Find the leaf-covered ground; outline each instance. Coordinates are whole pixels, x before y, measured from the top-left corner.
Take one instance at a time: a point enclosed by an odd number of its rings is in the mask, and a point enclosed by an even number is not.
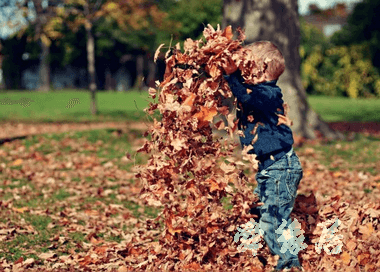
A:
[[[0,268],[6,271],[18,270],[41,271],[145,271],[144,267],[150,262],[158,261],[159,248],[158,240],[163,231],[163,222],[153,223],[160,210],[143,205],[139,195],[141,184],[134,177],[135,165],[143,165],[147,158],[134,151],[143,144],[144,125],[129,126],[122,129],[109,129],[74,132],[75,126],[65,133],[37,135],[3,143],[0,147]],[[380,265],[380,234],[379,229],[380,203],[379,199],[380,181],[380,138],[369,135],[352,134],[350,141],[334,142],[327,143],[322,140],[307,142],[296,148],[304,169],[304,177],[300,185],[294,215],[301,222],[308,248],[299,253],[305,271],[375,271]],[[343,253],[333,255],[316,252],[314,243],[318,242],[322,230],[316,227],[316,222],[323,222],[338,217],[343,223],[337,234],[343,235]],[[242,263],[241,271],[272,271],[276,260],[269,253],[265,245],[256,258],[248,251],[236,254],[231,260]],[[245,171],[253,188],[255,184],[254,175],[247,164]],[[188,265],[188,272],[192,269],[202,271],[207,270],[194,263]],[[229,200],[225,199],[224,203],[226,210],[231,208]],[[237,245],[231,237],[227,237],[228,241]],[[10,128],[7,135],[11,135]]]

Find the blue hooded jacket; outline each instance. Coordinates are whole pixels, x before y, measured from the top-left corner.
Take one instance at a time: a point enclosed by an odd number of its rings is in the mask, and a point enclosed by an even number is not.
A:
[[[256,154],[259,161],[259,171],[267,168],[284,155],[291,149],[294,142],[291,128],[284,124],[277,125],[279,118],[277,114],[284,115],[283,103],[281,89],[276,85],[277,80],[270,81],[254,85],[243,84],[244,80],[241,76],[239,70],[233,74],[224,77],[228,82],[231,90],[237,99],[238,105],[237,109],[238,129],[243,131],[245,137],[240,137],[242,147],[252,145],[253,149],[248,152],[248,154]],[[248,88],[252,92],[247,92]],[[270,157],[273,156],[274,160]]]

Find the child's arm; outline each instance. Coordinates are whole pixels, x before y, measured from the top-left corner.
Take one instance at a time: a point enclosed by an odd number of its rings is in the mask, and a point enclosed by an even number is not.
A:
[[[239,102],[245,103],[249,104],[258,109],[264,110],[268,108],[269,103],[275,98],[276,93],[269,90],[271,89],[262,90],[261,88],[254,85],[249,85],[244,86],[241,82],[242,79],[239,71],[235,73],[230,75],[225,75],[224,77],[229,84],[231,90]],[[247,89],[253,90],[253,92],[249,94],[247,93]]]

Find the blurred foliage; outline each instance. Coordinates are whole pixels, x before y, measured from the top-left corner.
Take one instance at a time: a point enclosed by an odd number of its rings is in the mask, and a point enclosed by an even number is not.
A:
[[[195,40],[201,38],[204,28],[209,24],[215,27],[222,22],[223,10],[222,12],[223,4],[223,0],[209,0],[205,1],[193,0],[179,0],[177,1],[171,1],[175,3],[173,3],[169,11],[169,19],[180,23],[180,27],[177,36],[178,40],[183,41],[190,38]]]
[[[371,59],[374,66],[380,70],[380,22],[379,18],[380,10],[380,0],[363,0],[355,6],[353,11],[348,18],[347,23],[342,30],[334,34],[331,39],[331,42],[336,45],[343,46],[348,46],[352,44],[365,44],[370,53]]]
[[[302,37],[300,49],[300,53],[302,61],[301,68],[301,74],[304,87],[309,94],[320,94],[334,96],[347,96],[352,98],[363,97],[380,97],[380,77],[378,72],[372,63],[371,59],[370,48],[368,44],[362,44],[336,45],[332,43],[315,27],[301,20],[301,35]]]

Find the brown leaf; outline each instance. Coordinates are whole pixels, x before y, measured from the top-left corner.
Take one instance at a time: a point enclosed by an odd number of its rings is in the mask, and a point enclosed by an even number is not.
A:
[[[200,267],[199,263],[195,262],[193,262],[189,264],[183,266],[184,269],[190,269],[190,271],[194,270],[195,271],[199,271]]]
[[[38,255],[38,257],[45,260],[50,259],[58,256],[57,255],[57,254],[53,252],[45,252],[47,253],[42,253]]]
[[[247,118],[247,119],[249,122],[253,122],[254,121],[254,117],[252,115],[248,115]]]
[[[154,61],[156,64],[156,61],[160,53],[160,49],[164,46],[164,44],[160,44],[156,51],[154,55]]]
[[[341,255],[340,257],[344,264],[348,266],[350,263],[351,261],[351,257],[345,250]]]
[[[229,40],[231,40],[233,37],[232,26],[230,25],[226,27],[223,32],[221,36],[223,36],[227,38]]]
[[[217,110],[216,107],[209,108],[201,106],[201,110],[193,116],[196,118],[200,121],[202,122],[206,122],[208,125],[208,122],[212,121],[214,116],[217,114]]]
[[[156,90],[156,89],[150,87],[148,93],[149,91],[149,95],[154,99],[155,99],[157,91]]]
[[[14,161],[13,161],[11,165],[14,166],[18,166],[22,164],[23,162],[23,160],[22,159],[18,159]]]
[[[196,98],[196,94],[192,93],[185,99],[185,100],[182,105],[184,105],[192,107]]]
[[[23,207],[21,208],[12,208],[12,210],[18,213],[24,213],[24,212],[29,210],[29,208],[27,207]]]
[[[292,126],[293,122],[287,117],[283,115],[279,114],[275,114],[278,116],[278,121],[277,126],[281,125],[283,124],[288,126]]]

